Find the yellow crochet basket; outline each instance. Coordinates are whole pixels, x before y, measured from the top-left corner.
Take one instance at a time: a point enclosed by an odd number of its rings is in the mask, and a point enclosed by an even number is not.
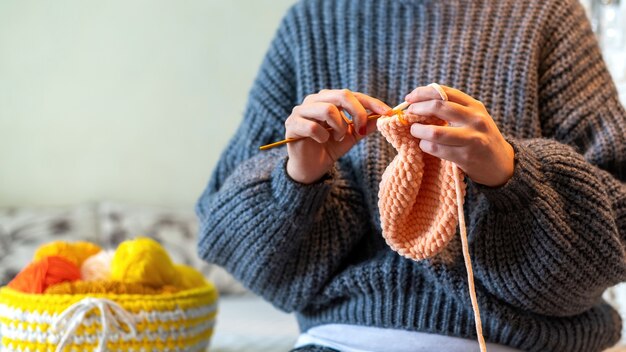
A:
[[[214,286],[209,284],[205,286],[170,294],[146,295],[93,294],[85,295],[51,294],[25,294],[6,287],[0,288],[0,321],[1,351],[182,351],[206,351],[213,332],[218,294]]]

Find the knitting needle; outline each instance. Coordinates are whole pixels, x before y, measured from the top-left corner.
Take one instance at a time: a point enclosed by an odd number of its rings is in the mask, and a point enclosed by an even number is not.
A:
[[[384,115],[378,114],[371,114],[367,116],[368,121],[375,120],[382,117],[390,117],[395,115],[401,112],[409,107],[411,103],[405,102],[402,103],[391,110],[391,111]],[[276,142],[259,147],[260,150],[266,150],[289,143],[297,141],[309,137],[296,137],[294,138],[289,138]],[[348,120],[345,116],[342,116],[347,125],[351,126],[353,125],[353,121]],[[325,129],[330,132],[334,129],[330,128]]]

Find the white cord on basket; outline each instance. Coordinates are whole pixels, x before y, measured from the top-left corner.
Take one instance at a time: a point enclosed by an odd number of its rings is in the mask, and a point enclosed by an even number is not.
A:
[[[106,343],[110,333],[110,328],[120,333],[125,333],[120,323],[127,325],[131,332],[131,336],[136,336],[137,332],[133,316],[118,304],[111,300],[99,298],[86,298],[69,307],[56,319],[53,330],[58,331],[65,330],[64,334],[56,348],[56,352],[62,352],[65,347],[69,342],[78,327],[82,324],[84,319],[88,313],[95,309],[100,310],[100,317],[102,328],[102,334],[99,339],[100,340],[97,350],[99,352],[106,351]]]

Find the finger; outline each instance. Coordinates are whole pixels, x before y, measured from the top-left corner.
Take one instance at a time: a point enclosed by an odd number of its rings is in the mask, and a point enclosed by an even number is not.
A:
[[[340,111],[335,105],[328,103],[309,103],[298,106],[294,108],[293,113],[304,118],[313,119],[318,121],[325,122],[333,129],[333,135],[335,140],[341,140],[347,131],[347,126]]]
[[[437,157],[441,159],[450,161],[455,163],[458,165],[462,160],[461,156],[462,156],[465,148],[457,146],[450,146],[438,144],[427,140],[421,140],[419,144],[420,149],[425,153]]]
[[[413,123],[410,130],[411,135],[416,138],[439,144],[451,146],[462,146],[470,144],[468,135],[464,129],[456,127],[430,125],[426,125],[418,123]]]
[[[367,135],[368,135],[377,131],[378,131],[377,124],[377,120],[369,120],[367,126]]]
[[[363,106],[375,114],[386,115],[392,111],[392,108],[382,101],[380,100],[362,93],[356,92],[354,94],[357,99]],[[376,131],[377,131],[377,127],[376,120],[367,120],[366,118],[365,133],[359,133],[360,137],[357,139],[359,140]]]
[[[370,120],[367,122],[366,135],[364,136],[360,136],[362,135],[355,134],[356,136],[355,143],[359,141],[369,135],[377,131],[377,121],[375,120]]]
[[[413,104],[414,103],[431,100],[442,100],[442,98],[438,91],[432,87],[426,86],[416,88],[410,93],[405,97],[405,101]]]
[[[324,143],[328,141],[330,134],[324,127],[317,122],[297,115],[292,115],[287,120],[285,124],[286,128],[286,138],[309,137],[320,143]]]
[[[328,102],[340,107],[348,112],[352,116],[352,120],[355,125],[356,130],[362,135],[366,135],[367,117],[367,112],[363,106],[350,90],[344,89],[342,90],[322,90],[318,94],[311,96],[310,100],[313,102]]]
[[[429,86],[422,86],[424,87],[419,87],[414,90],[405,97],[405,100],[411,103],[415,103],[423,101],[432,100],[442,100],[442,98],[438,91],[434,88]],[[477,100],[459,90],[452,88],[446,86],[440,85],[448,97],[448,101],[454,102],[466,106],[473,106],[476,104]]]
[[[426,101],[421,101],[413,104],[407,109],[410,114],[435,117],[456,125],[465,125],[470,124],[473,120],[473,115],[471,109],[453,102],[440,100],[430,100]]]
[[[448,100],[451,101],[456,102],[462,105],[467,106],[475,106],[478,104],[482,104],[481,102],[475,99],[471,96],[457,89],[448,86],[440,85],[448,96]]]
[[[354,92],[354,95],[364,107],[377,114],[385,115],[387,113],[392,110],[392,108],[380,100],[362,93]]]
[[[352,120],[351,122],[350,119],[348,119],[346,115],[341,111],[340,110],[340,114],[342,119],[345,123],[348,126],[352,124]]]

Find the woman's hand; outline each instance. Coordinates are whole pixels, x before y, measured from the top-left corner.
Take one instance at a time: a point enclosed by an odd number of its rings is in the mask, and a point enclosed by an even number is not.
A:
[[[376,130],[376,120],[368,121],[368,110],[378,114],[383,114],[391,110],[385,103],[361,93],[345,90],[323,90],[318,93],[307,96],[301,105],[295,107],[285,123],[286,131],[286,138],[309,137],[293,143],[289,143],[287,147],[289,158],[287,164],[287,172],[291,178],[300,183],[309,184],[318,180],[329,171],[335,161],[346,153],[363,137]],[[342,110],[351,115],[355,126],[348,125],[348,121]],[[328,127],[332,128],[331,132],[327,131]]]
[[[426,116],[433,116],[448,122],[448,126],[441,126],[427,125],[416,123],[411,126],[411,134],[415,137],[420,139],[420,149],[429,154],[453,162],[461,168],[474,182],[488,186],[495,187],[503,185],[512,177],[514,169],[514,151],[511,145],[505,140],[485,107],[481,102],[458,90],[442,86],[450,101],[443,101],[437,91],[431,87],[418,87],[405,98],[407,102],[412,103],[407,112],[412,114]]]

